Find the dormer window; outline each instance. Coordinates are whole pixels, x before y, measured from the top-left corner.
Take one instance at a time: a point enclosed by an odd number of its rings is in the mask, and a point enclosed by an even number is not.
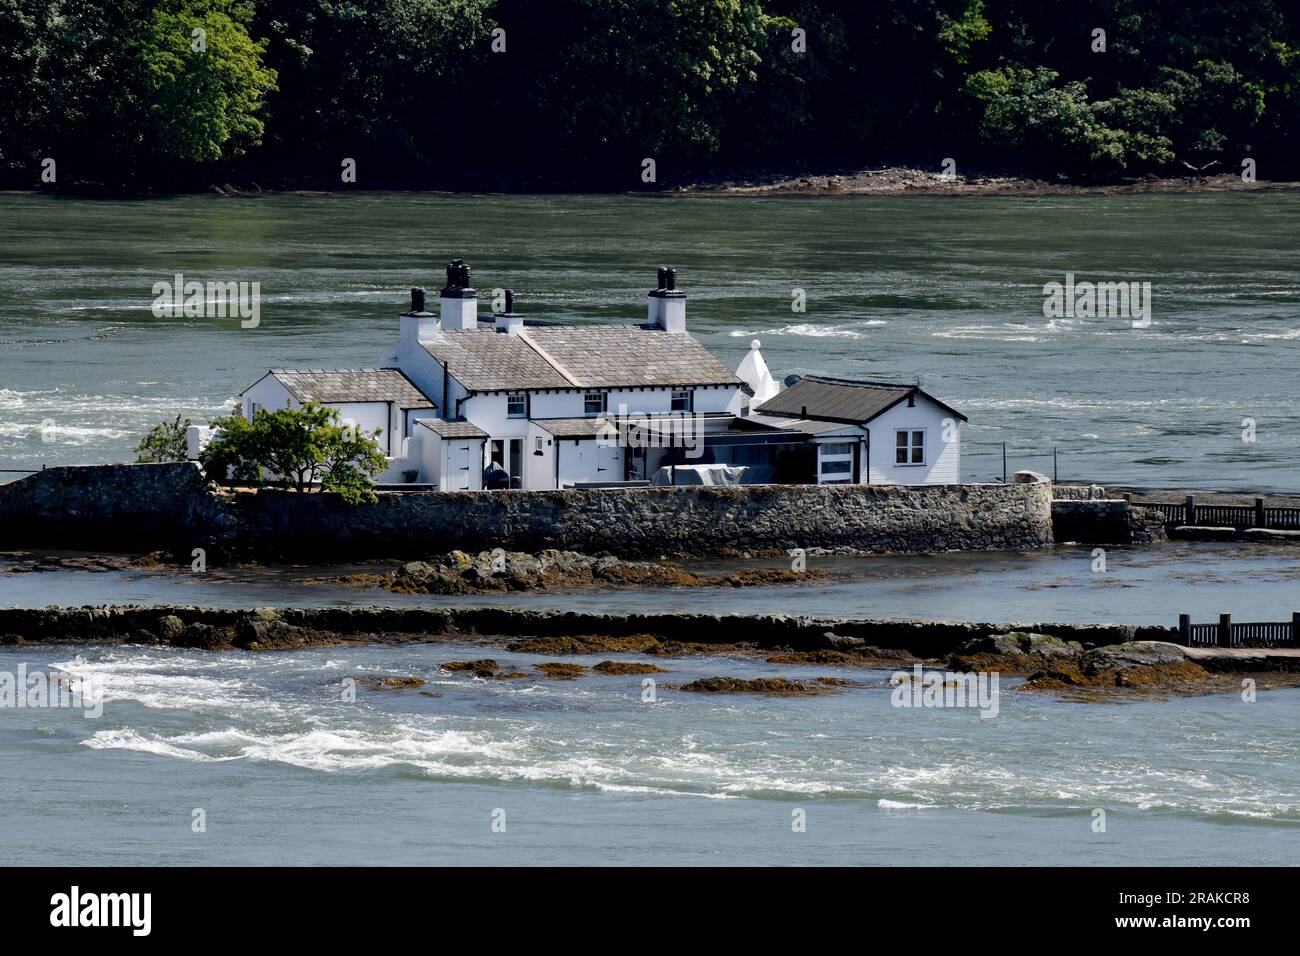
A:
[[[671,397],[671,411],[678,412],[689,412],[693,410],[693,390],[673,390]]]
[[[584,414],[590,416],[600,415],[607,410],[607,394],[603,392],[586,392],[584,395]]]
[[[510,418],[523,418],[527,417],[527,408],[526,395],[521,392],[513,392],[507,394],[507,416]]]

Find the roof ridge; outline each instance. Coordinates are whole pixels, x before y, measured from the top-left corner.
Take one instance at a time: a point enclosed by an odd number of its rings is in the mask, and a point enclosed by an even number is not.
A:
[[[581,383],[559,362],[537,343],[530,338],[526,328],[521,328],[517,335],[522,340],[556,371],[572,385],[576,387],[581,387]]]
[[[861,380],[814,374],[802,375],[799,380],[808,380],[817,381],[829,384],[837,384],[872,387],[909,389],[921,387],[915,383],[898,383],[869,380]]]

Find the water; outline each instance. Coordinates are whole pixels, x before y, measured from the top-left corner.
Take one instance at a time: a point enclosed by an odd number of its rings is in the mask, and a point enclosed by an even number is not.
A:
[[[272,366],[340,367],[373,364],[394,335],[410,284],[437,289],[447,257],[467,257],[481,289],[513,286],[527,315],[570,321],[637,321],[644,316],[644,295],[660,262],[675,265],[689,291],[688,326],[732,368],[757,336],[776,375],[813,372],[922,382],[971,417],[962,469],[970,481],[1002,474],[1002,442],[1007,442],[1010,467],[1051,471],[1051,449],[1059,448],[1061,477],[1163,487],[1296,491],[1300,464],[1300,421],[1295,374],[1300,353],[1300,194],[1011,198],[518,197],[361,194],[247,199],[193,196],[145,200],[68,200],[0,195],[0,468],[126,459],[148,425],[177,413],[206,421]],[[1126,320],[1044,319],[1041,287],[1068,272],[1082,279],[1151,281],[1155,308],[1151,328],[1133,329]],[[154,318],[152,285],[179,272],[195,279],[261,282],[261,326],[243,330],[236,319]],[[794,289],[807,291],[807,313],[790,312]],[[1245,418],[1255,419],[1258,442],[1240,440]]]
[[[7,862],[270,864],[614,863],[1043,864],[1293,864],[1300,806],[1300,690],[1267,692],[1247,707],[1235,695],[1121,705],[1070,704],[1001,687],[999,715],[985,720],[970,710],[916,710],[891,707],[887,672],[814,669],[868,684],[831,696],[801,699],[715,698],[659,688],[656,703],[642,702],[641,677],[589,677],[573,681],[487,681],[440,671],[440,662],[485,654],[481,645],[312,650],[285,654],[216,654],[137,648],[0,649],[0,670],[28,665],[107,677],[108,695],[98,720],[68,710],[8,711],[0,721],[0,795]],[[661,685],[713,674],[773,676],[790,670],[741,659],[665,659]],[[418,691],[359,691],[355,704],[340,699],[344,676],[419,675],[430,682]],[[536,660],[493,650],[494,658],[525,667]],[[792,813],[806,812],[807,832],[791,832]],[[1106,810],[1106,832],[1092,832],[1095,809]],[[195,808],[205,812],[206,833],[192,832]],[[491,827],[504,810],[505,833]]]
[[[66,569],[36,573],[3,573],[12,563],[0,558],[0,606],[127,604],[174,604],[218,607],[378,605],[397,606],[494,605],[596,612],[702,612],[732,614],[797,614],[822,617],[1080,623],[1112,622],[1173,627],[1180,613],[1191,613],[1196,621],[1213,621],[1225,610],[1239,620],[1287,620],[1300,606],[1300,545],[1172,543],[1146,548],[1108,548],[1105,573],[1095,572],[1091,548],[1059,546],[1034,552],[991,552],[909,556],[809,557],[809,568],[826,571],[830,577],[801,584],[743,588],[633,589],[450,596],[397,594],[381,589],[360,589],[332,584],[329,579],[357,571],[356,567],[214,568],[204,575],[150,571],[89,572]],[[702,573],[736,572],[736,561],[689,564]],[[779,561],[749,561],[744,567],[775,567]],[[367,571],[388,570],[392,565],[370,566]]]
[[[732,368],[757,336],[774,371],[907,380],[914,377],[970,415],[963,473],[976,481],[1001,473],[1001,442],[1009,446],[1009,467],[1048,469],[1056,445],[1063,477],[1144,486],[1297,491],[1300,439],[1295,373],[1300,346],[1300,195],[1272,194],[1022,199],[338,196],[87,201],[0,195],[0,469],[126,459],[147,425],[178,413],[206,421],[271,366],[337,367],[373,364],[393,335],[410,284],[436,289],[445,258],[467,257],[481,289],[511,285],[528,315],[571,321],[637,321],[656,265],[676,265],[690,294],[688,326]],[[780,668],[749,659],[665,659],[656,703],[643,703],[640,676],[494,682],[439,671],[443,661],[488,655],[525,669],[539,660],[479,646],[434,645],[216,654],[145,647],[0,647],[0,674],[29,669],[105,675],[109,698],[98,720],[64,709],[0,709],[0,836],[9,862],[261,864],[477,863],[1284,864],[1294,863],[1300,817],[1300,690],[1102,705],[1016,692],[1014,680],[1002,681],[999,714],[892,708],[886,672]],[[1294,548],[1176,544],[1145,550],[1109,549],[1107,574],[1092,574],[1090,550],[820,561],[836,578],[799,587],[712,591],[643,591],[464,598],[457,601],[600,610],[697,610],[895,617],[1172,623],[1179,612],[1283,620],[1297,605]],[[226,606],[444,602],[304,583],[322,569],[214,572],[207,578],[143,572],[0,574],[0,605],[178,602]],[[1153,282],[1153,325],[1135,330],[1122,320],[1044,320],[1041,286],[1064,276]],[[262,322],[152,317],[152,284],[179,272],[192,279],[261,282]],[[849,676],[867,685],[816,698],[704,697],[661,686],[707,676]],[[363,675],[420,675],[426,687],[340,699],[340,680]],[[808,312],[790,312],[793,289],[807,291]],[[1240,441],[1244,418],[1256,420],[1258,442]],[[807,832],[791,832],[793,812],[807,812]]]

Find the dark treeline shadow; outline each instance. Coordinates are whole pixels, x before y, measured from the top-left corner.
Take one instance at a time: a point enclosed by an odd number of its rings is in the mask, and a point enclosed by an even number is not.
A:
[[[0,89],[0,185],[79,190],[194,190],[228,182],[242,188],[429,188],[531,191],[661,189],[701,179],[903,163],[935,168],[952,156],[962,169],[1086,182],[1240,171],[1252,159],[1261,180],[1296,176],[1295,132],[1300,114],[1300,11],[1281,0],[1062,0],[901,0],[892,4],[795,0],[0,0]]]

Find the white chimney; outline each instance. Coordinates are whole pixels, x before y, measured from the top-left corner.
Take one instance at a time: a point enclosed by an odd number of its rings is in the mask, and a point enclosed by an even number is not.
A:
[[[434,340],[438,331],[438,317],[426,310],[425,293],[424,288],[411,288],[411,309],[400,316],[399,337],[400,345],[405,349],[414,349],[419,343]]]
[[[505,311],[495,315],[495,331],[509,335],[518,335],[523,329],[523,316],[514,312],[514,305],[513,290],[505,289]]]
[[[440,294],[440,313],[442,330],[449,331],[473,330],[477,328],[477,294],[470,284],[470,266],[462,260],[456,259],[449,263],[447,269],[447,284]]]
[[[677,273],[675,269],[660,267],[658,271],[658,287],[648,293],[648,323],[670,332],[684,333],[686,329],[685,316],[686,294],[677,288]]]

